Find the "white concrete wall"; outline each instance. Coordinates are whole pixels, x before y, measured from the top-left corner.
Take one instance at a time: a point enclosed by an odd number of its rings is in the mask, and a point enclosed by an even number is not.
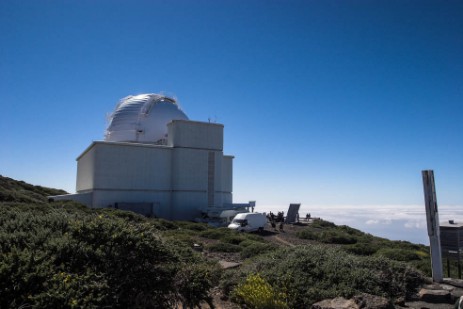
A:
[[[222,195],[223,183],[222,184],[223,178],[222,176],[223,172],[222,166],[223,164],[223,153],[216,150],[215,155],[215,175],[214,177],[215,181],[214,190],[215,188],[214,201],[215,206],[221,207],[223,204],[223,199]]]
[[[184,148],[174,148],[172,152],[172,209],[171,218],[174,220],[190,220],[196,217],[200,217],[201,211],[205,211],[207,205],[208,157],[208,150]]]
[[[223,204],[222,207],[227,204],[231,204],[233,203],[232,194],[232,193],[223,192],[222,195]]]
[[[93,199],[92,200],[93,194],[92,192],[86,192],[88,193],[72,194],[62,195],[52,196],[48,197],[56,201],[65,200],[78,202],[85,205],[89,207],[92,207]]]
[[[141,190],[137,191],[133,190],[119,190],[115,191],[111,190],[95,190],[93,193],[93,208],[99,208],[114,207],[116,203],[154,203],[154,214],[156,217],[160,217],[168,219],[171,218],[171,191],[161,192],[145,191]]]
[[[77,169],[76,192],[81,193],[90,190],[94,187],[94,179],[95,157],[95,149],[93,143],[77,160]]]
[[[196,191],[207,192],[207,179],[208,155],[208,151],[195,149],[181,148],[173,148],[172,165],[172,191]]]
[[[96,148],[96,159],[94,185],[94,189],[129,190],[171,190],[171,149],[166,147],[149,145],[112,143],[97,143],[94,148]]]
[[[172,192],[172,213],[171,220],[192,220],[201,217],[201,212],[207,212],[207,192],[196,192],[176,191]]]
[[[154,214],[159,217],[171,218],[171,162],[172,148],[152,145],[106,142],[94,142],[84,154],[78,158],[78,183],[82,189],[93,191],[92,200],[89,206],[97,208],[114,207],[115,203],[151,203],[155,204]]]
[[[225,192],[232,193],[233,191],[233,161],[234,157],[232,156],[223,156],[222,163],[222,191]]]
[[[174,120],[168,124],[168,146],[176,147],[195,148],[216,150],[223,151],[223,125],[219,124],[180,120]]]

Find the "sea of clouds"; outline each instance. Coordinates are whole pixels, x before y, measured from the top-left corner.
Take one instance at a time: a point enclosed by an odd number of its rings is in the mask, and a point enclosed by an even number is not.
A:
[[[333,222],[338,225],[346,225],[377,236],[387,238],[393,240],[402,240],[409,241],[414,243],[429,244],[429,239],[427,233],[427,227],[425,209],[425,205],[371,205],[355,206],[351,205],[333,206],[311,206],[301,205],[299,213],[303,219],[308,212],[313,217],[319,217],[325,220]],[[463,205],[456,206],[443,205],[438,207],[439,222],[451,220],[458,222],[463,222]],[[287,212],[289,206],[274,205],[272,206],[256,205],[256,211],[263,212],[267,212],[271,211],[275,213],[281,211]]]

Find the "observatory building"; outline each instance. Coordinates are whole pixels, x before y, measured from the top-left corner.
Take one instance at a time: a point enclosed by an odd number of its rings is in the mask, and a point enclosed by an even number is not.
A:
[[[199,217],[218,216],[224,211],[251,206],[247,204],[232,204],[233,156],[223,154],[223,124],[191,121],[179,107],[174,99],[158,94],[143,94],[124,98],[119,102],[110,117],[104,141],[94,141],[77,159],[77,175],[76,194],[63,195],[49,197],[55,200],[73,200],[78,201],[90,207],[101,208],[110,207],[134,211],[140,213],[172,220],[192,220]]]

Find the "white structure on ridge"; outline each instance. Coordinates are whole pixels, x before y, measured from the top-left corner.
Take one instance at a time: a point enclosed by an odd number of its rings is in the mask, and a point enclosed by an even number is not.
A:
[[[223,155],[223,124],[190,121],[174,99],[158,94],[143,94],[124,98],[120,101],[111,115],[104,141],[94,141],[77,159],[77,193],[50,197],[55,200],[75,200],[95,208],[112,207],[119,208],[173,220],[190,220],[203,216],[218,216],[222,211],[249,206],[249,204],[232,204],[232,168],[233,156]]]

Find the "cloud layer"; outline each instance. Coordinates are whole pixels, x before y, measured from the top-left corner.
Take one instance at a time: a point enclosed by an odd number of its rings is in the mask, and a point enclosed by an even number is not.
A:
[[[429,244],[429,239],[427,233],[426,215],[424,205],[370,205],[356,206],[352,205],[328,206],[309,206],[301,205],[300,214],[303,218],[306,213],[310,213],[312,217],[320,217],[325,220],[331,221],[339,225],[348,225],[374,235],[394,240],[404,240],[416,243]],[[444,205],[439,207],[439,222],[451,220],[458,222],[463,222],[463,206],[459,205]],[[272,211],[287,211],[288,206],[277,206],[258,206],[257,211],[265,212]]]

